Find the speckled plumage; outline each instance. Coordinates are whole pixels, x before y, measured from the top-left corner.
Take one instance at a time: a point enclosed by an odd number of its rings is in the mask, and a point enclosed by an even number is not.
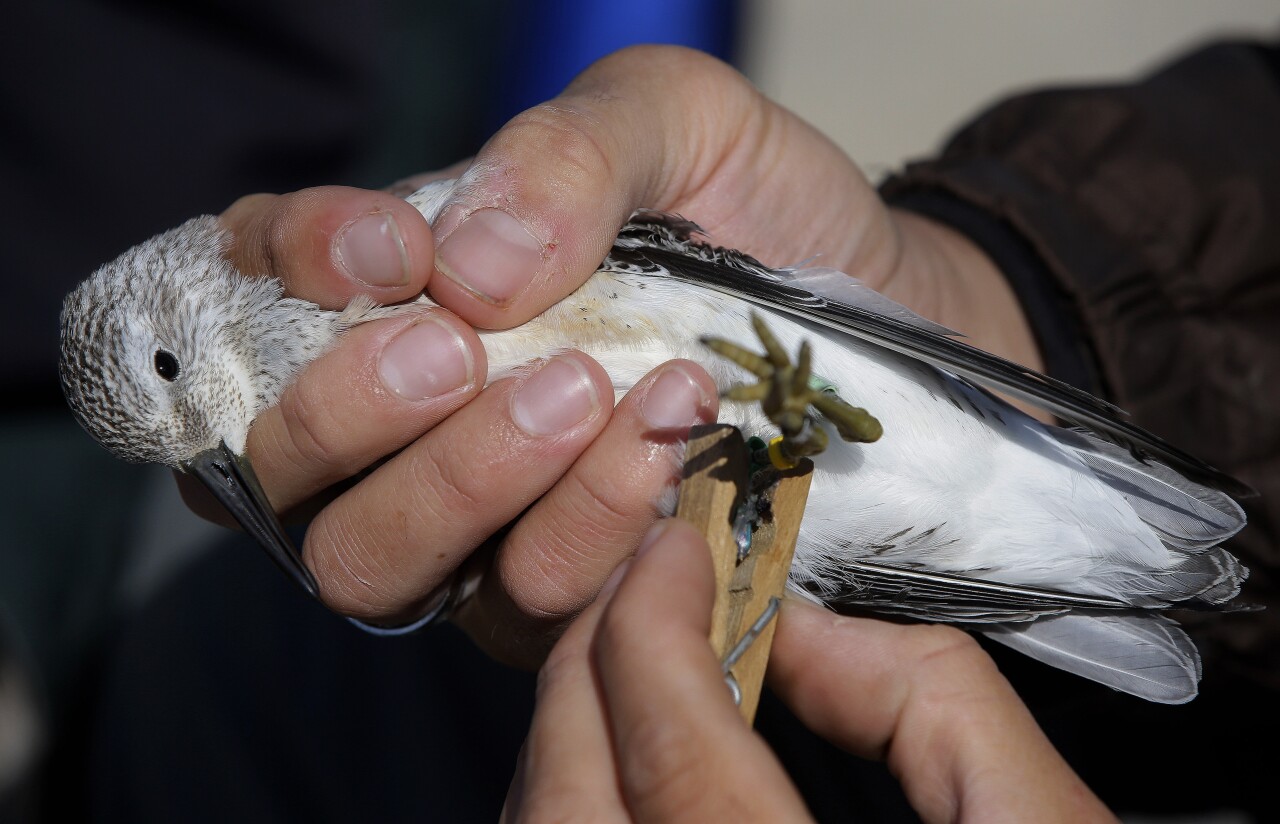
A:
[[[125,460],[176,465],[183,459],[224,439],[236,452],[242,451],[250,422],[261,410],[273,404],[301,368],[324,352],[347,327],[382,314],[363,301],[342,312],[325,311],[308,302],[286,297],[277,279],[241,277],[221,256],[226,240],[213,217],[204,215],[138,245],[79,285],[66,299],[62,320],[61,376],[65,394],[79,422],[102,444]],[[156,351],[171,352],[180,366],[180,381],[166,381],[152,368]]]
[[[492,381],[553,350],[577,348],[601,361],[621,395],[653,367],[675,356],[699,361],[723,388],[740,379],[737,369],[697,344],[703,334],[750,344],[749,310],[765,310],[770,327],[790,352],[805,338],[812,343],[814,372],[884,422],[885,436],[875,444],[834,443],[819,459],[791,575],[795,590],[838,608],[872,608],[929,620],[964,622],[1039,659],[1156,701],[1189,701],[1199,677],[1199,656],[1183,632],[1157,611],[1171,605],[1221,606],[1235,597],[1246,570],[1220,545],[1244,524],[1239,506],[1204,483],[1232,488],[1232,480],[1131,425],[1107,404],[955,342],[948,332],[830,269],[772,270],[749,257],[703,243],[693,223],[644,211],[632,219],[598,273],[571,296],[516,330],[483,333]],[[295,375],[352,324],[415,307],[377,309],[361,301],[339,313],[283,296],[277,281],[244,277],[220,259],[223,240],[214,219],[204,216],[146,242],[101,269],[68,297],[63,317],[62,375],[69,402],[88,432],[123,458],[175,465],[222,442],[239,454],[252,417],[273,403]],[[1123,445],[1042,425],[980,388],[975,379],[1028,398]],[[432,220],[453,190],[449,182],[430,185],[408,199]],[[757,408],[725,405],[721,418],[752,433],[770,426]],[[154,360],[159,350],[173,353],[182,370],[173,382],[157,375]],[[1154,454],[1180,470],[1137,460],[1130,453]]]

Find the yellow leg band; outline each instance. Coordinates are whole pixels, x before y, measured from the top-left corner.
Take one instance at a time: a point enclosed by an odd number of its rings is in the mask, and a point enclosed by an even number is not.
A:
[[[781,446],[784,439],[783,436],[777,436],[768,443],[768,453],[772,464],[779,470],[787,470],[795,468],[797,464],[785,456],[782,451]]]

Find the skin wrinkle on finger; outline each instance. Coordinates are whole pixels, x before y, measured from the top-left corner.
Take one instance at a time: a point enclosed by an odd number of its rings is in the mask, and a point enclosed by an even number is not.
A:
[[[352,528],[334,530],[329,539],[334,548],[323,556],[340,569],[342,574],[333,574],[331,568],[322,568],[317,555],[308,552],[304,543],[303,557],[313,559],[311,565],[319,580],[330,586],[326,589],[322,584],[322,596],[326,603],[342,603],[347,614],[385,616],[387,611],[376,582],[391,577],[395,572],[376,562],[387,558],[362,551],[360,547],[350,545],[352,537],[358,533]],[[418,599],[407,593],[402,599],[406,602],[401,612],[407,614],[409,609]],[[340,511],[334,518],[343,519],[347,517],[347,512]],[[426,588],[425,592],[419,593],[419,598],[430,593],[432,588]]]
[[[837,148],[785,110],[771,109],[760,116],[760,145],[753,151],[727,157],[720,173],[729,180],[754,179],[756,187],[777,192],[780,201],[802,201],[821,196],[825,190],[834,193],[825,197],[832,202],[848,201],[848,208],[827,210],[818,220],[806,220],[802,225],[786,226],[784,231],[763,233],[751,229],[773,219],[761,212],[767,205],[750,198],[734,200],[733,222],[715,228],[716,237],[733,246],[743,245],[760,259],[777,264],[792,264],[819,255],[817,263],[848,271],[875,284],[879,270],[886,268],[862,251],[861,239],[882,223],[874,203],[865,202],[859,195],[867,186],[858,168]],[[814,151],[823,153],[823,174],[797,174],[794,166],[780,165],[787,152],[787,144],[814,143]],[[760,157],[774,158],[777,162],[760,167]],[[738,235],[744,236],[740,245]]]
[[[333,596],[349,594],[353,589],[332,572],[350,572],[355,565],[371,573],[366,577],[356,577],[368,593],[379,592],[372,601],[367,594],[358,605],[337,601],[339,611],[348,612],[353,608],[394,609],[406,594],[405,583],[422,578],[413,547],[418,544],[417,535],[439,535],[438,524],[449,524],[448,536],[483,532],[493,500],[486,481],[505,463],[497,456],[468,455],[453,449],[448,442],[440,455],[425,449],[408,449],[382,467],[399,478],[397,498],[388,498],[372,491],[373,507],[360,500],[342,501],[348,496],[364,498],[366,479],[324,511],[313,523],[307,535],[304,554],[311,559],[325,596],[331,581],[344,588]],[[462,560],[461,554],[476,547],[470,540],[457,547],[445,539],[425,549],[435,552],[440,566],[421,588],[429,591],[443,582]],[[391,500],[395,500],[393,517],[369,517],[369,511],[383,513]],[[496,425],[490,431],[497,442],[510,441]]]
[[[550,533],[531,524],[509,538],[508,545],[521,547],[519,552],[509,551],[500,556],[497,571],[508,584],[506,589],[513,594],[512,603],[518,610],[536,619],[557,621],[573,617],[593,598],[600,583],[616,564],[619,557],[631,554],[638,542],[640,532],[662,515],[656,505],[660,495],[636,496],[633,507],[626,508],[617,493],[606,493],[571,475],[563,479],[557,500],[538,513],[541,520],[574,524],[574,529]],[[636,478],[636,486],[647,486],[652,482],[646,478]]]
[[[572,98],[561,98],[555,101],[535,106],[523,112],[512,139],[525,145],[543,145],[557,159],[556,179],[552,182],[557,189],[571,195],[583,191],[585,187],[601,188],[601,181],[618,180],[619,174],[613,158],[620,155],[619,147],[612,145],[614,134],[601,128],[604,119],[596,115],[588,108],[576,105]]]
[[[776,118],[774,111],[758,111],[743,106],[743,111],[721,115],[725,119],[732,116],[737,122],[729,132],[728,140],[708,148],[706,139],[698,141],[700,146],[686,180],[682,181],[679,188],[668,194],[674,203],[689,203],[689,213],[699,215],[698,219],[714,236],[727,238],[722,242],[731,242],[732,233],[724,230],[734,225],[737,216],[745,210],[757,208],[751,200],[719,196],[716,185],[719,181],[733,181],[734,188],[755,188],[755,182],[764,176],[759,165],[762,160],[770,167],[777,167],[779,153],[767,151],[772,124]],[[721,127],[718,122],[715,128],[704,127],[693,130],[695,134],[717,133]]]
[[[677,467],[673,462],[659,469],[660,477],[644,471],[653,464],[634,465],[610,480],[595,475],[588,481],[572,470],[548,497],[535,506],[534,518],[515,527],[498,558],[497,573],[511,584],[506,589],[513,593],[513,603],[519,610],[539,620],[559,620],[576,615],[594,597],[600,583],[616,565],[619,557],[632,554],[642,532],[660,516],[656,505],[661,491],[646,495],[653,487],[668,484]],[[544,524],[573,524],[573,529],[549,530]],[[519,592],[533,582],[536,590]]]
[[[684,450],[683,435],[669,430],[653,431],[642,412],[653,388],[665,376],[673,372],[694,383],[702,397],[696,409],[698,422],[714,421],[719,403],[714,384],[702,369],[687,361],[675,361],[659,367],[640,381],[619,403],[608,426],[552,491],[530,509],[505,539],[493,571],[504,585],[477,597],[510,600],[503,608],[510,614],[522,615],[538,624],[556,624],[573,617],[594,598],[600,586],[622,557],[632,554],[641,535],[661,513],[660,506],[669,500],[671,487],[678,482]]]
[[[385,456],[409,444],[467,402],[478,390],[486,365],[482,346],[468,327],[446,313],[435,309],[432,313],[458,331],[469,351],[473,368],[472,384],[424,401],[408,401],[386,390],[377,376],[378,360],[384,348],[404,330],[420,320],[420,315],[368,323],[350,330],[337,348],[313,362],[282,396],[280,402],[260,415],[251,428],[247,451],[272,502],[281,509],[289,509],[336,482],[358,473]]]
[[[656,520],[658,513],[649,503],[641,501],[638,507],[623,510],[623,498],[614,503],[615,495],[587,485],[571,473],[560,482],[562,493],[545,514],[550,520],[574,524],[578,531],[550,533],[532,528],[520,530],[507,544],[522,541],[521,552],[500,552],[496,571],[508,585],[514,607],[536,619],[556,621],[576,616],[596,595],[590,582],[601,581],[616,564],[619,556],[630,554],[638,541],[637,527]]]
[[[706,138],[727,133],[735,140],[747,98],[756,92],[741,74],[722,62],[695,50],[678,47],[641,45],[623,49],[601,60],[573,81],[561,97],[583,99],[605,112],[601,122],[619,123],[613,130],[628,139],[629,157],[641,160],[631,166],[649,170],[647,177],[633,180],[632,200],[646,201],[638,205],[665,207],[678,201],[691,182],[710,179],[701,169],[708,164],[715,166],[724,153],[718,140]],[[663,136],[655,140],[644,137],[656,129]],[[638,85],[636,77],[646,78]]]
[[[348,420],[340,420],[335,416],[330,394],[314,382],[298,381],[288,389],[278,405],[282,427],[275,431],[283,431],[285,437],[276,440],[274,444],[286,450],[285,462],[305,468],[306,475],[315,480],[320,489],[352,474],[353,469],[343,457],[350,452],[351,434]]]
[[[219,217],[219,223],[229,233],[231,244],[225,253],[238,270],[249,276],[263,276],[273,273],[273,245],[270,241],[270,235],[262,231],[261,215],[269,213],[279,199],[279,195],[264,193],[256,193],[243,196],[234,201]]]
[[[328,555],[338,551],[371,556],[373,569],[385,572],[385,578],[376,581],[386,610],[399,611],[404,596],[430,590],[458,565],[464,557],[546,491],[607,422],[610,410],[604,406],[560,435],[532,438],[521,432],[509,418],[510,398],[520,381],[509,379],[494,383],[476,399],[341,496],[318,516],[307,535],[304,552],[312,561],[328,604],[341,611],[368,607],[336,601],[344,588],[332,586],[321,573],[340,575],[344,569]],[[600,366],[579,353],[564,355],[582,361],[598,388],[609,386]],[[512,466],[517,459],[523,471],[513,477]],[[334,513],[357,513],[349,520]],[[503,489],[504,495],[495,498],[493,489]],[[389,507],[400,514],[387,518]]]
[[[606,208],[621,210],[625,194],[614,189],[608,183],[617,174],[608,158],[609,149],[599,143],[602,137],[591,134],[578,120],[558,115],[545,104],[525,111],[517,116],[482,149],[475,162],[462,177],[451,202],[454,213],[442,217],[439,228],[442,243],[466,214],[485,208],[497,208],[510,212],[515,207],[536,203],[538,207],[532,214],[515,214],[545,246],[553,244],[551,255],[563,251],[560,241],[565,226],[562,214],[571,210],[574,203],[591,203],[595,209]],[[554,170],[535,179],[522,169],[518,161],[502,157],[509,146],[521,148],[519,154],[555,158]]]
[[[669,206],[643,172],[671,168],[672,158],[647,156],[672,141],[670,124],[682,124],[683,107],[667,100],[676,87],[659,86],[650,78],[642,88],[643,97],[599,93],[598,86],[624,82],[635,88],[634,78],[610,79],[620,65],[632,63],[626,51],[598,62],[584,77],[592,77],[572,86],[550,106],[537,107],[516,117],[484,146],[455,195],[462,208],[448,209],[437,226],[440,236],[446,239],[464,215],[489,206],[515,215],[546,250],[541,275],[513,302],[502,307],[480,306],[460,287],[438,279],[432,287],[432,297],[484,328],[505,328],[523,321],[576,287],[598,264],[619,225],[636,205]],[[693,60],[745,85],[745,80],[714,60],[687,50],[668,48],[679,65]],[[666,139],[640,138],[654,130],[654,125],[670,134]],[[615,124],[607,133],[591,129],[598,121]],[[588,216],[576,217],[590,203]],[[677,158],[673,165],[682,170],[684,162]],[[584,235],[581,225],[596,227]],[[644,121],[630,124],[643,111]],[[671,179],[684,179],[679,171]]]

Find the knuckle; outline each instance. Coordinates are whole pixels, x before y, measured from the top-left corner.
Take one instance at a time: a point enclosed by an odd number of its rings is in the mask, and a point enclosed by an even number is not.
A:
[[[993,695],[990,688],[993,678],[998,678],[998,671],[993,661],[970,635],[953,627],[934,625],[921,634],[920,649],[911,677],[911,692],[924,712],[955,720],[980,712]]]
[[[591,602],[604,578],[622,557],[632,552],[641,532],[656,516],[649,506],[640,511],[630,511],[617,500],[592,488],[581,479],[570,476],[562,480],[553,506],[548,528],[521,532],[519,550],[505,552],[500,561],[504,578],[512,582],[510,596],[515,606],[525,615],[542,620],[558,621],[574,617]]]
[[[284,445],[293,455],[294,463],[323,485],[339,480],[349,474],[344,452],[346,442],[344,425],[333,417],[332,404],[306,381],[302,380],[289,389],[279,406],[285,434]]]
[[[617,490],[603,484],[596,486],[571,473],[560,481],[553,516],[553,528],[542,532],[539,536],[552,543],[547,548],[551,552],[539,553],[549,563],[538,572],[556,578],[562,577],[567,563],[570,571],[579,563],[617,557],[624,545],[629,549],[638,537],[639,531],[651,523],[657,513],[647,502],[638,508],[629,507],[630,500],[616,494]]]
[[[281,196],[271,194],[257,193],[240,197],[224,210],[219,219],[220,224],[231,233],[231,244],[223,254],[242,271],[250,275],[272,274],[269,242],[264,224],[269,223]]]
[[[967,670],[990,665],[990,659],[970,635],[953,627],[942,625],[925,625],[920,628],[920,640],[921,650],[919,659],[926,668],[932,669],[938,667],[949,669],[958,666]]]
[[[727,99],[738,99],[744,92],[755,93],[755,88],[739,71],[723,61],[702,51],[676,45],[642,44],[622,49],[602,59],[582,76],[582,85],[596,90],[610,98],[610,91],[634,82],[633,78],[642,78],[646,88],[658,89],[683,101],[682,110],[692,113],[709,108],[717,112]]]
[[[335,612],[360,618],[379,618],[388,613],[391,605],[386,602],[386,588],[382,583],[393,579],[379,563],[380,556],[369,551],[369,547],[358,537],[364,532],[326,511],[313,524],[306,536],[304,553],[311,560],[320,589],[321,600]]]
[[[592,482],[576,474],[571,474],[564,479],[571,526],[596,530],[601,538],[617,537],[619,533],[635,526],[638,520],[650,521],[654,513],[653,507],[642,496],[623,494],[616,484],[605,478],[594,478]]]
[[[222,218],[225,223],[235,226],[239,225],[246,217],[258,214],[280,196],[267,193],[253,193],[239,197],[224,210]]]
[[[485,480],[485,472],[475,461],[463,456],[438,455],[428,449],[408,453],[407,473],[409,488],[429,518],[464,521],[493,507],[493,489]]]
[[[279,278],[284,281],[287,288],[292,270],[291,262],[294,258],[292,251],[292,241],[297,221],[294,216],[297,206],[297,193],[281,196],[276,200],[277,208],[270,209],[264,216],[264,222],[261,232],[261,245],[260,254],[266,270],[261,273]]]
[[[600,188],[602,182],[614,179],[613,149],[606,129],[593,111],[588,107],[567,99],[558,99],[534,106],[518,115],[504,129],[504,137],[511,145],[526,147],[538,156],[555,158],[560,185],[585,188],[589,191]]]

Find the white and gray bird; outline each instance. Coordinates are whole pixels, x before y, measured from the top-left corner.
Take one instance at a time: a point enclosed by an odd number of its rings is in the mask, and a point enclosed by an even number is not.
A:
[[[706,335],[749,343],[751,311],[760,312],[788,352],[810,341],[813,373],[844,398],[872,411],[884,423],[884,437],[872,445],[834,440],[814,475],[790,578],[791,588],[838,610],[877,610],[921,620],[959,623],[1049,664],[1154,701],[1180,704],[1197,693],[1201,659],[1189,638],[1163,609],[1228,609],[1248,571],[1220,544],[1244,526],[1244,513],[1228,494],[1249,494],[1248,487],[1126,421],[1120,410],[1083,392],[959,342],[955,335],[831,268],[769,268],[745,254],[711,246],[694,224],[674,216],[643,210],[633,215],[595,275],[565,300],[517,329],[482,333],[493,381],[555,350],[581,349],[604,365],[620,395],[660,362],[685,357],[703,364],[723,389],[734,384],[741,370],[699,344]],[[215,218],[206,215],[149,240],[102,267],[68,296],[62,314],[61,374],[66,397],[84,428],[122,459],[164,463],[200,477],[286,572],[314,595],[314,582],[269,506],[243,454],[249,426],[306,365],[353,325],[431,303],[381,308],[362,298],[338,312],[285,296],[278,280],[243,275],[221,257],[227,241]],[[767,434],[772,427],[759,408],[727,403],[720,417],[750,433]],[[1041,424],[988,392],[983,385],[1043,407],[1077,428]],[[448,199],[452,182],[431,184],[408,198],[431,222]]]

